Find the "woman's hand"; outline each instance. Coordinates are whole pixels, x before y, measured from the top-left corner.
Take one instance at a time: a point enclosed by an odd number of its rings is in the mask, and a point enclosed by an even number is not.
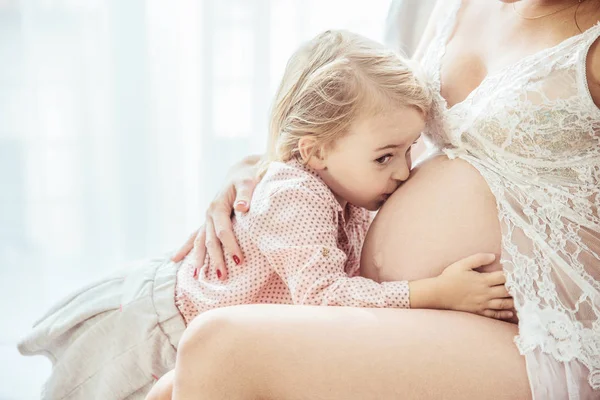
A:
[[[195,253],[194,262],[198,268],[203,264],[207,252],[221,280],[225,280],[227,276],[227,270],[224,256],[230,257],[237,266],[244,262],[243,254],[234,235],[231,220],[232,211],[248,212],[251,198],[258,181],[256,177],[256,165],[261,156],[251,156],[232,167],[225,189],[219,193],[211,203],[206,213],[206,221],[198,230],[192,233],[186,242],[171,258],[173,262],[179,262],[193,249]]]
[[[449,266],[436,278],[437,294],[437,301],[441,308],[470,312],[492,318],[507,320],[513,318],[513,301],[504,285],[506,281],[503,271],[484,273],[472,270],[491,263],[495,260],[495,254],[474,254]]]

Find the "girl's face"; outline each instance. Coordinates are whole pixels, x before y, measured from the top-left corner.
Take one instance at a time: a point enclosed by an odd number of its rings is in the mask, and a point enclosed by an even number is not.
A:
[[[410,148],[419,137],[425,126],[424,115],[415,107],[398,107],[376,115],[359,118],[351,124],[348,134],[337,140],[323,155],[321,165],[317,170],[322,179],[331,189],[340,203],[345,206],[346,202],[374,211],[380,208],[387,199],[409,176],[411,165]]]

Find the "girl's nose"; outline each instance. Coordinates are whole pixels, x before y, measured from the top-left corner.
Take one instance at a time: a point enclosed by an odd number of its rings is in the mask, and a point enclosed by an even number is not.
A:
[[[403,163],[399,168],[395,170],[392,176],[392,179],[397,180],[395,181],[403,182],[407,180],[409,176],[410,172],[410,169],[408,165]]]

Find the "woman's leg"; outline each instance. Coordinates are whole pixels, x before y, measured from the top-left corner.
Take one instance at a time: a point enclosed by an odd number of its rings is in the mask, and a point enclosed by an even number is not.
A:
[[[147,395],[145,400],[171,400],[172,398],[173,385],[174,375],[175,370],[171,370],[161,377],[155,384]]]
[[[519,354],[512,341],[517,329],[515,325],[464,313],[430,310],[358,309],[349,308],[252,305],[215,310],[198,317],[185,332],[179,347],[175,378],[174,399],[396,399],[529,399],[530,395],[524,360]]]

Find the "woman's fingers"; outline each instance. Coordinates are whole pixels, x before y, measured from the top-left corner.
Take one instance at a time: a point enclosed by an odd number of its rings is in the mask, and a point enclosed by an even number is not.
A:
[[[216,270],[217,277],[221,280],[225,280],[227,277],[227,269],[225,264],[224,257],[222,249],[221,244],[216,234],[213,222],[211,218],[207,218],[206,225],[206,248],[213,266]]]
[[[249,210],[250,202],[254,190],[257,184],[257,179],[245,178],[247,179],[242,179],[235,183],[235,187],[236,195],[234,203],[234,210],[241,212],[246,212]]]
[[[505,311],[491,310],[487,309],[482,312],[481,315],[483,315],[487,317],[496,319],[505,320],[511,319],[513,317],[513,313],[510,311]]]
[[[194,241],[197,235],[198,231],[194,231],[188,238],[184,245],[177,250],[177,251],[173,256],[172,254],[171,260],[174,262],[178,262],[182,260],[192,249],[194,246]]]
[[[203,224],[199,229],[195,237],[194,244],[194,249],[196,261],[195,266],[199,269],[203,264],[205,259],[206,253],[206,228]]]
[[[496,272],[483,273],[486,274],[486,283],[490,286],[504,285],[506,283],[506,279],[505,275],[503,271],[494,271]]]
[[[212,220],[216,236],[228,257],[237,265],[241,264],[243,261],[243,254],[237,242],[237,240],[233,231],[233,227],[229,210],[226,212],[220,209],[215,209],[212,215]]]
[[[488,301],[487,308],[493,310],[512,310],[514,306],[514,302],[512,298],[498,298]]]

